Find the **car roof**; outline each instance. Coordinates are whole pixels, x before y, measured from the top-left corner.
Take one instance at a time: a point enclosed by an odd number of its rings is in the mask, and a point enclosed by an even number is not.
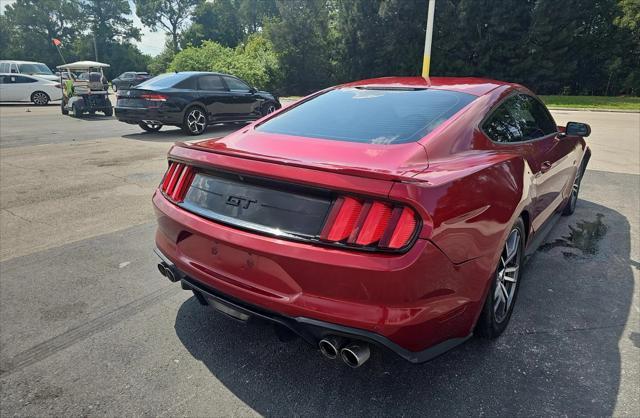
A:
[[[385,77],[368,79],[344,84],[336,87],[338,88],[351,87],[393,88],[429,88],[462,92],[478,96],[484,95],[501,86],[518,86],[513,83],[506,82],[483,78],[469,77],[431,77],[427,78],[416,76],[412,77]]]
[[[42,62],[29,61],[13,60],[0,60],[0,63],[7,63],[26,64],[45,64]]]

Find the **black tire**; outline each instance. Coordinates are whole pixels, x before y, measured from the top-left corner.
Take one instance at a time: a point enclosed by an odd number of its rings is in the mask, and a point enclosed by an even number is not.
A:
[[[68,115],[69,113],[69,111],[65,108],[65,104],[63,103],[61,103],[61,111],[62,115]]]
[[[513,312],[516,301],[522,275],[521,274],[524,249],[524,242],[525,234],[523,221],[520,217],[512,227],[503,246],[499,262],[492,279],[492,283],[476,327],[477,334],[485,338],[494,339],[501,335],[506,328]],[[513,246],[512,240],[515,233],[518,241]],[[509,248],[514,248],[518,253],[509,253]]]
[[[140,122],[138,125],[144,130],[148,132],[155,132],[159,131],[162,127],[164,125],[160,124],[151,124],[151,125],[144,122]]]
[[[105,109],[104,110],[103,112],[105,116],[109,117],[113,116],[113,109],[114,108],[110,107]]]
[[[208,123],[206,113],[204,109],[199,106],[192,106],[186,110],[184,115],[183,122],[181,126],[182,130],[186,133],[190,135],[199,135],[203,133],[206,129]]]
[[[581,182],[584,172],[584,168],[581,166],[577,171],[572,188],[571,194],[568,200],[563,209],[562,214],[564,216],[569,216],[573,214],[575,210],[577,203]]]
[[[33,92],[30,98],[31,102],[38,106],[43,106],[48,104],[50,100],[50,98],[48,94],[44,92],[40,91],[37,91]]]
[[[77,118],[81,116],[81,113],[79,113],[78,108],[78,107],[75,102],[71,105],[71,109],[69,113],[71,117]]]
[[[272,102],[267,102],[263,104],[261,111],[262,116],[265,116],[276,111],[277,109],[276,103]]]

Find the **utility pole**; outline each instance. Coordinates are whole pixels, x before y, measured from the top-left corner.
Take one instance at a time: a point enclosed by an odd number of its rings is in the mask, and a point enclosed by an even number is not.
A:
[[[427,23],[425,40],[423,62],[422,73],[422,77],[428,78],[429,76],[430,65],[431,55],[431,48],[433,31],[433,27],[435,8],[435,0],[429,0],[428,6]]]
[[[96,62],[98,62],[98,50],[97,50],[95,34],[93,34],[93,42],[95,57]]]

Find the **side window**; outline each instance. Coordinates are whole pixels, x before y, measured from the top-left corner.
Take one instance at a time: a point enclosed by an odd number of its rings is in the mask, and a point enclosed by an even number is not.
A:
[[[224,79],[229,89],[229,90],[233,91],[242,92],[247,92],[251,89],[250,88],[247,84],[236,78],[227,76],[224,76]]]
[[[522,141],[523,137],[519,124],[513,116],[510,109],[516,106],[517,96],[515,96],[508,99],[495,110],[485,122],[482,128],[489,137],[495,142],[506,143]]]
[[[7,63],[0,63],[0,73],[8,73],[9,68],[9,64]]]
[[[18,70],[17,65],[12,63],[11,65],[10,63],[10,72],[13,73],[18,73]]]
[[[528,103],[529,112],[535,120],[536,127],[542,134],[537,136],[545,136],[557,132],[557,126],[544,105],[538,100],[533,97],[526,95],[520,95],[521,98]]]
[[[539,101],[532,97],[524,94],[519,94],[508,99],[499,107],[483,125],[483,129],[488,136],[496,142],[516,142],[532,140],[554,133],[557,129],[555,123],[544,106]]]
[[[196,77],[192,76],[181,81],[174,86],[174,88],[180,89],[184,89],[195,90],[196,88]]]
[[[15,83],[33,83],[37,82],[37,80],[30,77],[22,76],[16,76],[15,79]]]
[[[198,82],[198,90],[217,91],[225,91],[226,89],[220,77],[216,75],[207,75],[199,77]]]

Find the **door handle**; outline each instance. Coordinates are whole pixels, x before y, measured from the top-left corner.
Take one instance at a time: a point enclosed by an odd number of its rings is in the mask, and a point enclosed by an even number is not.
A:
[[[546,161],[541,164],[541,172],[544,173],[548,171],[552,166],[552,164],[550,161]]]

